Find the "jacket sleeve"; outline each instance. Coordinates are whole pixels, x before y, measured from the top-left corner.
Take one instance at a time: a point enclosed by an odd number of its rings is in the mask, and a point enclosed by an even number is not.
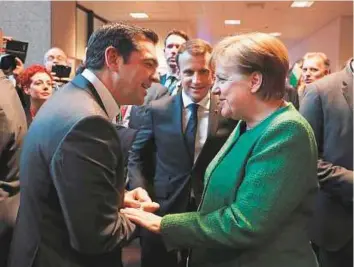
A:
[[[135,139],[129,152],[128,167],[129,189],[133,189],[139,187],[147,189],[149,180],[153,178],[148,176],[150,176],[147,170],[156,167],[154,166],[148,166],[152,162],[151,160],[154,156],[154,139],[152,115],[152,110],[150,105],[148,105],[143,113],[140,115],[144,117],[139,119],[141,123]]]
[[[111,251],[115,247],[128,239],[134,230],[134,225],[118,210],[123,207],[124,193],[123,159],[118,137],[112,124],[101,117],[95,116],[80,120],[68,133],[56,150],[51,161],[50,168],[62,211],[69,234],[71,246],[81,253],[99,254]]]
[[[306,88],[305,92],[306,92],[300,106],[300,112],[308,121],[314,131],[319,150],[318,169],[318,173],[317,173],[321,189],[335,198],[340,200],[344,205],[351,205],[353,202],[353,171],[347,169],[341,166],[333,164],[334,163],[325,160],[320,156],[324,145],[324,121],[321,97],[316,86],[315,85],[311,85]]]
[[[255,146],[245,165],[243,179],[240,185],[236,190],[234,201],[210,212],[196,212],[166,215],[162,218],[161,229],[162,237],[168,249],[201,247],[208,248],[226,248],[245,249],[260,245],[277,231],[280,225],[284,224],[300,205],[308,204],[310,194],[313,198],[317,190],[316,185],[316,165],[317,153],[314,138],[308,138],[313,134],[299,127],[291,128],[295,125],[285,124],[283,126],[263,134]],[[223,166],[226,170],[224,175],[228,175],[227,169],[232,166]],[[209,197],[214,197],[217,201],[217,196],[210,194]],[[222,174],[222,168],[218,171]]]

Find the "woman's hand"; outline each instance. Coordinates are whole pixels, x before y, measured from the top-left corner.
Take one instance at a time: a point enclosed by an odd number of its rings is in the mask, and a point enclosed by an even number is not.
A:
[[[130,208],[126,208],[121,210],[122,213],[125,214],[128,219],[137,224],[147,229],[152,232],[156,233],[160,233],[161,228],[160,230],[161,225],[162,217],[156,215],[152,213],[144,211],[145,210]]]

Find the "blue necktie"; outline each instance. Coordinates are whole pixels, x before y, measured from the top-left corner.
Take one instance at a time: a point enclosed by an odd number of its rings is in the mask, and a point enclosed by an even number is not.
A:
[[[187,106],[190,111],[191,112],[185,132],[185,137],[190,154],[192,159],[194,164],[195,141],[197,131],[198,119],[197,113],[199,105],[194,103],[193,103]]]

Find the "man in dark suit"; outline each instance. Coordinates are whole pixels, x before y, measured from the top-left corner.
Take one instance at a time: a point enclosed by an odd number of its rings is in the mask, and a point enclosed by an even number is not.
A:
[[[6,78],[2,70],[0,70],[0,249],[0,266],[5,267],[9,251],[12,233],[12,228],[14,225],[19,204],[19,165],[20,153],[23,139],[27,131],[27,124],[25,114],[18,95],[14,86],[11,81]]]
[[[319,263],[324,267],[346,267],[353,266],[353,196],[353,60],[350,60],[344,69],[340,71],[327,76],[307,86],[304,97],[300,105],[300,112],[310,123],[314,131],[319,150],[318,171],[318,177],[321,189],[318,196],[310,232],[311,241],[318,247]]]
[[[196,209],[200,201],[203,188],[203,178],[205,169],[224,143],[237,123],[223,118],[217,113],[217,98],[209,92],[213,82],[213,70],[210,63],[212,49],[210,45],[202,40],[196,39],[187,41],[180,48],[177,56],[183,90],[176,95],[162,98],[152,102],[146,110],[145,119],[139,131],[133,144],[128,163],[128,175],[130,179],[130,186],[134,188],[139,187],[152,188],[151,193],[160,205],[159,214],[178,213]],[[142,248],[142,267],[149,267],[167,266],[172,267],[177,266],[177,252],[167,252],[159,236],[145,230],[142,234],[141,244]],[[146,150],[150,151],[151,158],[156,150],[156,157],[155,174],[152,181],[146,175],[144,169],[148,155]],[[182,252],[182,263],[185,258]]]
[[[106,25],[94,32],[88,41],[86,69],[71,82],[64,87],[42,106],[30,128],[24,144],[20,163],[21,203],[12,243],[9,263],[9,267],[37,266],[114,267],[121,266],[121,246],[131,236],[134,226],[119,211],[122,206],[129,206],[152,209],[158,207],[152,203],[145,190],[140,188],[124,194],[125,183],[122,151],[118,134],[112,122],[119,112],[118,104],[142,104],[146,91],[150,86],[156,71],[157,63],[155,47],[158,37],[154,32],[134,26],[116,23]]]

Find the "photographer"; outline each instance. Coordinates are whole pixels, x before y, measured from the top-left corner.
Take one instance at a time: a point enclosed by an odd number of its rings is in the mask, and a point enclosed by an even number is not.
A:
[[[48,50],[45,54],[44,59],[44,64],[46,68],[51,74],[53,78],[54,82],[54,90],[57,90],[62,86],[71,80],[69,77],[71,72],[71,68],[69,65],[67,56],[63,50],[57,47],[53,47]]]

